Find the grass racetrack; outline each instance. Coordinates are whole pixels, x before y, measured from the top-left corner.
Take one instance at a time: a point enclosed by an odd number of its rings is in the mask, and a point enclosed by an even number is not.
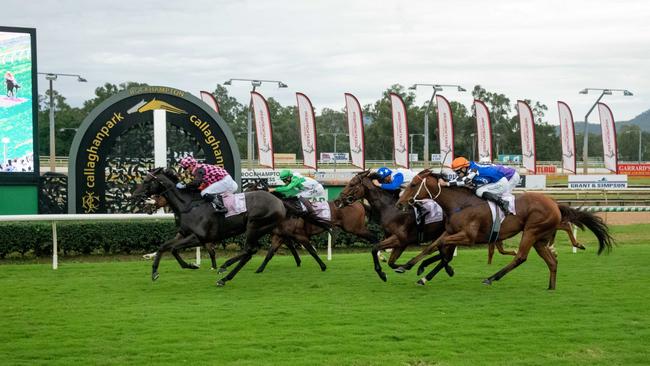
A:
[[[424,287],[417,287],[415,270],[401,275],[388,270],[388,283],[381,282],[372,269],[370,253],[335,253],[326,272],[320,272],[314,261],[302,251],[303,266],[296,269],[292,256],[276,256],[262,275],[253,273],[263,257],[258,256],[222,289],[213,286],[218,274],[208,270],[205,259],[201,270],[181,270],[169,254],[160,266],[161,278],[153,284],[150,279],[151,263],[137,260],[126,261],[107,258],[102,263],[65,259],[56,272],[47,264],[0,264],[0,365],[142,364],[327,365],[638,365],[650,364],[650,248],[646,225],[614,226],[613,233],[619,244],[610,255],[597,256],[594,236],[579,232],[578,239],[587,245],[587,250],[573,255],[563,232],[558,234],[559,265],[557,291],[547,291],[548,268],[533,250],[527,262],[490,287],[480,282],[511,260],[496,253],[494,265],[486,265],[487,249],[461,250],[453,263],[457,275],[449,279],[444,272]],[[412,251],[403,256],[404,261],[416,253]]]

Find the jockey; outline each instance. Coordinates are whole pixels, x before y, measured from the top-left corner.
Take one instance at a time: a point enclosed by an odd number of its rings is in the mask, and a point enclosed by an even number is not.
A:
[[[214,203],[216,212],[224,213],[228,210],[224,207],[221,195],[225,193],[233,193],[238,189],[238,185],[224,168],[215,165],[207,164],[200,164],[191,156],[186,156],[180,160],[180,166],[191,173],[194,178],[192,182],[187,185],[181,182],[177,183],[177,188],[182,189],[187,187],[192,188],[197,188],[201,190],[201,196],[208,202]]]
[[[511,215],[508,206],[508,202],[501,197],[505,193],[509,192],[510,186],[506,173],[499,167],[492,165],[480,165],[463,157],[458,157],[452,161],[452,169],[457,173],[458,177],[454,180],[447,182],[440,180],[440,184],[444,186],[465,186],[472,183],[478,187],[475,192],[476,196],[495,202],[501,208],[505,215]]]
[[[520,176],[516,170],[517,169],[506,166],[497,164],[493,164],[488,157],[480,157],[478,165],[480,166],[493,167],[501,171],[506,177],[508,181],[508,190],[503,194],[512,194],[514,189],[520,181]]]
[[[283,182],[284,186],[277,187],[274,191],[281,193],[285,198],[298,197],[302,197],[308,199],[317,199],[325,196],[325,191],[321,183],[309,177],[305,177],[299,173],[295,173],[288,169],[285,169],[280,172],[280,178]]]
[[[386,167],[380,167],[377,172],[379,179],[373,180],[374,185],[383,189],[392,191],[401,189],[406,187],[411,181],[416,174],[408,169],[399,168],[394,171]]]
[[[303,211],[303,207],[313,223],[330,230],[330,224],[318,217],[310,201],[314,201],[327,195],[321,183],[312,178],[304,176],[297,172],[293,172],[289,169],[285,169],[280,172],[280,179],[283,181],[284,185],[271,190],[280,194],[287,199],[293,199],[302,203],[301,207],[298,211]]]

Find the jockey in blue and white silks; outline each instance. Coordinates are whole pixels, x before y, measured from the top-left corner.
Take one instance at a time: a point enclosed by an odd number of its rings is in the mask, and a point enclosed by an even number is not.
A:
[[[378,182],[374,184],[382,189],[389,190],[399,190],[407,186],[415,176],[415,173],[408,169],[399,168],[394,171],[386,167],[382,167],[376,172],[379,177]]]
[[[508,207],[508,202],[503,199],[502,195],[510,192],[511,188],[507,175],[511,171],[492,165],[481,165],[462,157],[458,157],[452,161],[452,169],[459,175],[456,179],[449,182],[441,182],[442,185],[451,186],[464,186],[472,184],[477,187],[475,193],[477,196],[494,202],[501,208],[505,215],[511,214]]]

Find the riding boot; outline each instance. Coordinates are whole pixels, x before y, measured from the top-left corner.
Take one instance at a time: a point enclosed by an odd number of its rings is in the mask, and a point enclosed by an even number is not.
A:
[[[307,198],[303,197],[298,197],[299,200],[306,209],[306,213],[304,217],[306,220],[326,230],[330,230],[332,226],[331,223],[319,217],[313,208],[312,204]]]
[[[509,206],[508,202],[501,197],[496,194],[489,192],[484,192],[481,197],[496,203],[501,209],[506,216],[511,215],[513,214],[509,211]]]
[[[224,205],[223,202],[222,196],[218,194],[209,194],[209,193],[203,195],[204,200],[210,203],[212,203],[217,213],[225,213],[228,211],[227,210]]]

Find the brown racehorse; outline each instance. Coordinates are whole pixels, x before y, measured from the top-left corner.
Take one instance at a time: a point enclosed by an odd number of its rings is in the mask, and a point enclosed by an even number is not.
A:
[[[549,289],[555,289],[556,283],[557,260],[547,245],[554,237],[558,226],[564,221],[574,224],[581,228],[586,227],[595,234],[599,242],[598,254],[611,249],[613,240],[606,225],[601,218],[590,213],[576,210],[567,206],[560,206],[552,199],[539,193],[527,192],[516,197],[516,215],[508,215],[501,225],[498,240],[504,240],[522,232],[522,236],[517,254],[511,263],[483,281],[486,285],[500,279],[513,269],[526,261],[530,249],[534,248],[547,264],[550,272]],[[432,198],[441,205],[447,217],[446,231],[442,236],[409,262],[405,268],[410,268],[425,256],[442,247],[461,245],[466,246],[486,243],[492,229],[492,217],[488,204],[468,189],[460,187],[441,187],[440,180],[442,176],[429,170],[424,170],[415,177],[397,202],[400,207],[415,203],[419,199]],[[421,281],[430,280],[444,263],[454,259],[448,255],[442,258],[441,263]]]

